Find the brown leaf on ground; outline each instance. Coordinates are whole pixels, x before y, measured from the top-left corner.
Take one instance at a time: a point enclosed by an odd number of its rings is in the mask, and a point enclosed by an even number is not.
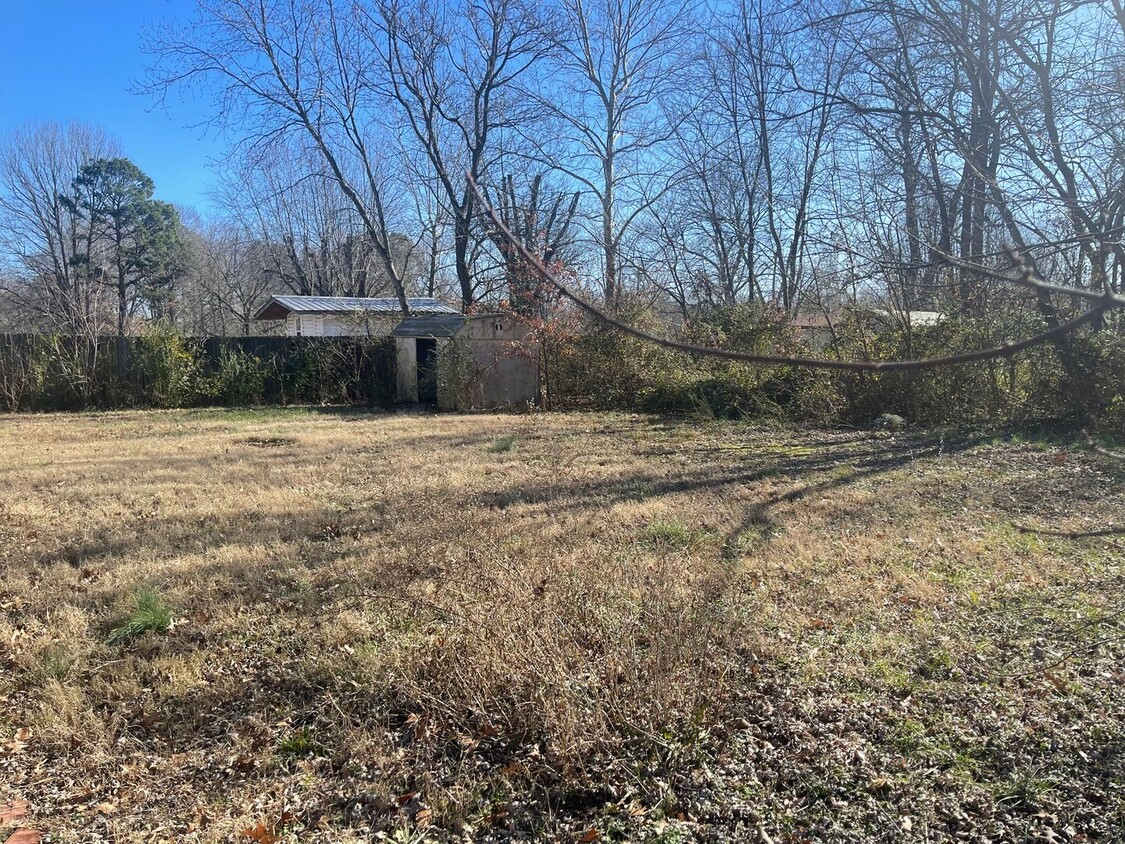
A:
[[[281,839],[272,833],[263,823],[259,823],[256,827],[243,829],[240,833],[241,837],[247,840],[257,842],[257,844],[275,844]]]
[[[0,804],[0,825],[3,825],[26,816],[28,809],[28,802],[24,800],[15,800],[4,804]]]
[[[38,844],[42,839],[42,833],[36,830],[28,829],[19,829],[6,839],[5,844]]]

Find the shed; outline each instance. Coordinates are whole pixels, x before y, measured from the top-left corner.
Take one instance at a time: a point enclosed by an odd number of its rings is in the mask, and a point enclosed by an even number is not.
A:
[[[491,314],[477,315],[417,314],[403,319],[392,331],[396,344],[397,368],[397,395],[399,401],[435,403],[443,408],[492,407],[526,404],[537,400],[539,389],[538,358],[526,325],[510,314]]]
[[[366,298],[287,295],[273,295],[255,314],[255,320],[285,320],[287,336],[387,336],[401,319],[401,306],[399,300],[393,297]],[[457,314],[458,310],[436,299],[427,297],[412,297],[407,300],[413,314]]]

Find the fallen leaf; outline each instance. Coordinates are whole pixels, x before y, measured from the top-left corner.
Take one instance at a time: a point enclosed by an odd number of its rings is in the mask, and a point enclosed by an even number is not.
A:
[[[24,800],[16,800],[4,804],[0,804],[0,825],[3,825],[26,816],[28,809],[28,802]]]
[[[27,728],[20,728],[15,731],[13,738],[4,745],[11,755],[16,755],[21,753],[26,749],[28,740],[31,738],[32,734],[31,730]]]
[[[275,844],[281,839],[267,829],[263,823],[259,823],[256,827],[243,829],[239,834],[244,838],[248,840],[258,842],[258,844]]]
[[[583,835],[577,839],[577,844],[588,844],[601,840],[601,833],[595,828],[591,828]]]
[[[42,840],[43,833],[39,831],[31,829],[18,829],[12,835],[7,838],[5,844],[39,844]]]

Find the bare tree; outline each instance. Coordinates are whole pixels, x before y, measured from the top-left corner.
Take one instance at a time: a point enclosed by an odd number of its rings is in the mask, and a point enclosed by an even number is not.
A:
[[[1033,290],[1066,292],[1088,303],[1079,315],[1065,322],[1021,340],[1005,342],[1000,345],[929,358],[916,358],[893,360],[846,360],[744,352],[683,342],[640,329],[588,302],[541,261],[503,222],[494,209],[486,206],[486,212],[492,224],[546,284],[597,321],[626,334],[659,346],[699,356],[753,364],[802,366],[812,368],[848,371],[918,371],[1011,357],[1021,352],[1065,337],[1094,322],[1109,310],[1125,310],[1125,298],[1108,290],[1097,292],[1055,285],[1037,276],[1028,266],[1017,263],[1018,273],[1009,275],[993,274],[996,280]],[[486,201],[477,188],[480,201]]]
[[[319,156],[294,144],[279,155],[276,146],[269,156],[248,155],[244,158],[232,158],[211,198],[227,217],[240,223],[247,237],[260,243],[265,272],[272,278],[277,288],[302,295],[370,296],[394,291],[381,261],[366,236],[363,222]],[[401,277],[402,259],[395,235],[388,232],[388,241]]]
[[[553,82],[538,102],[552,113],[560,131],[538,139],[541,159],[570,177],[594,198],[594,238],[600,252],[603,300],[614,308],[622,297],[622,273],[627,260],[623,247],[635,222],[667,191],[677,175],[667,150],[679,118],[672,108],[689,70],[688,38],[693,28],[688,6],[680,0],[563,0],[555,42]]]
[[[89,267],[78,259],[90,249],[91,233],[89,220],[83,220],[66,202],[76,175],[88,162],[120,154],[117,142],[96,126],[41,124],[18,129],[7,138],[0,153],[0,247],[12,265],[7,294],[17,300],[22,310],[41,320],[47,327],[71,334],[96,334],[106,327],[107,317],[102,306],[101,287],[89,274]]]
[[[360,33],[357,8],[342,10],[330,0],[199,0],[196,25],[182,30],[164,32],[149,45],[156,59],[148,89],[159,97],[178,86],[198,84],[214,95],[217,107],[215,122],[239,130],[246,143],[261,149],[286,138],[301,138],[316,152],[360,221],[405,314],[410,308],[391,244],[392,225],[387,198],[394,195],[393,179],[387,174],[390,145],[382,121],[386,103],[383,90],[364,72],[369,66],[368,45]]]
[[[180,326],[190,333],[205,336],[250,335],[254,333],[252,320],[255,311],[274,288],[271,275],[266,271],[268,246],[252,238],[241,224],[232,220],[208,222],[193,220],[190,237],[195,259],[190,288],[185,292],[180,310]]]
[[[500,189],[488,201],[498,212],[505,225],[523,244],[528,244],[547,266],[573,262],[574,258],[572,227],[579,200],[579,194],[548,193],[543,186],[543,174],[538,174],[531,179],[525,192],[517,191],[515,176],[510,175],[502,179]],[[492,240],[503,257],[509,300],[516,311],[529,316],[543,316],[545,306],[541,283],[504,236],[494,229],[489,229]]]
[[[414,170],[419,179],[432,180],[452,222],[455,269],[463,307],[469,309],[475,300],[477,283],[471,261],[476,200],[465,176],[482,181],[501,153],[501,137],[529,118],[525,100],[516,85],[549,46],[534,7],[520,0],[479,0],[462,4],[440,2],[421,4],[385,0],[366,16],[363,31],[369,50],[379,56],[381,67],[368,69],[372,85],[385,87],[407,132],[412,136],[421,160]]]

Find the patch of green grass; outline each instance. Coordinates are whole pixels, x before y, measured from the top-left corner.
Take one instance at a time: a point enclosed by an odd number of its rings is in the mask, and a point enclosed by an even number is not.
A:
[[[772,525],[754,522],[746,526],[726,542],[723,549],[723,555],[725,559],[732,561],[753,551],[767,543],[776,532]]]
[[[59,644],[46,649],[39,658],[38,673],[43,679],[53,679],[61,682],[69,676],[77,660],[76,656],[64,645]]]
[[[914,687],[914,678],[911,673],[903,669],[895,659],[880,658],[870,663],[870,669],[873,676],[890,688],[906,692]]]
[[[691,530],[680,521],[672,519],[654,519],[641,531],[641,538],[650,544],[660,547],[671,547],[684,548],[692,544],[693,536]]]
[[[1049,779],[1026,772],[1016,772],[1010,777],[1003,780],[988,783],[998,802],[1007,803],[1029,808],[1034,808],[1049,794],[1054,790],[1054,784]]]
[[[135,593],[133,607],[129,614],[110,630],[106,639],[107,645],[126,644],[147,633],[165,634],[171,626],[172,611],[156,590],[149,588],[142,588]]]
[[[913,718],[904,718],[893,726],[888,735],[891,745],[904,754],[914,754],[924,749],[927,743],[927,731],[925,725]]]
[[[916,670],[923,677],[936,680],[947,679],[951,676],[957,661],[947,649],[940,647],[927,652],[919,663]]]
[[[514,434],[504,436],[497,439],[492,444],[488,446],[487,451],[495,454],[506,453],[511,451],[518,437]]]
[[[278,742],[277,751],[282,756],[292,758],[304,758],[321,754],[325,748],[316,740],[314,731],[306,725],[284,737]]]

